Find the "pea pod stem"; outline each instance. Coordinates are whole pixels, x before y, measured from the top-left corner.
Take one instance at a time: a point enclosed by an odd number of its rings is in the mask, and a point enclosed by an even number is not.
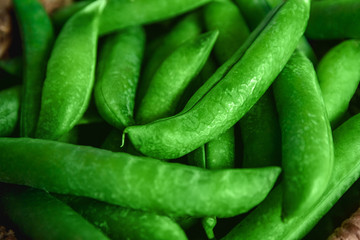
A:
[[[83,146],[78,146],[46,140],[21,138],[14,139],[8,138],[0,138],[0,181],[4,182],[31,186],[52,192],[91,197],[102,201],[136,209],[149,210],[179,216],[191,216],[198,217],[209,216],[230,217],[249,210],[263,200],[273,186],[281,170],[277,167],[271,167],[259,169],[238,169],[210,171],[181,164],[163,162],[147,158],[134,156],[124,153],[113,153],[109,151]]]

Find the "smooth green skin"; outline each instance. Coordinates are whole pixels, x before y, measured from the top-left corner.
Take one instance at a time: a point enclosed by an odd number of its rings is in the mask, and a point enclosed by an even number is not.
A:
[[[360,27],[358,23],[360,22],[360,2],[356,0],[332,0],[330,1],[313,1],[312,3],[310,17],[308,26],[306,30],[306,37],[313,39],[332,39],[355,38],[360,38]]]
[[[174,114],[181,97],[193,78],[198,74],[208,58],[218,36],[218,31],[212,31],[200,35],[194,39],[186,42],[177,49],[164,60],[155,73],[150,83],[146,93],[139,106],[136,116],[136,122],[142,124],[151,122],[157,119],[170,116]]]
[[[273,12],[263,24],[253,33],[245,44],[224,64],[216,72],[192,97],[183,111],[174,116],[144,125],[132,126],[125,129],[124,133],[128,135],[136,148],[145,155],[163,159],[169,159],[181,157],[199,147],[225,131],[235,124],[257,101],[264,93],[282,69],[296,47],[298,41],[304,32],[309,13],[310,2],[306,0],[291,0],[286,2]]]
[[[19,57],[15,57],[13,58],[4,60],[0,60],[0,68],[10,74],[15,76],[20,77],[22,76],[22,59]]]
[[[143,98],[146,93],[150,83],[155,73],[161,65],[166,58],[178,48],[187,41],[191,40],[198,36],[202,32],[202,28],[200,18],[198,13],[194,13],[186,16],[179,21],[165,37],[161,40],[161,44],[155,50],[145,65],[141,78],[137,95],[137,99],[139,103]]]
[[[360,40],[347,40],[332,48],[321,60],[318,66],[317,71],[320,86],[326,107],[329,119],[332,125],[335,125],[344,115],[348,108],[351,99],[355,93],[360,81]]]
[[[275,101],[278,112],[282,137],[282,167],[284,172],[283,177],[284,181],[283,217],[286,220],[303,212],[312,208],[320,198],[326,189],[333,169],[334,155],[333,144],[330,123],[328,119],[326,109],[313,65],[301,52],[295,52],[273,85]]]
[[[360,130],[360,115],[356,115],[342,125],[333,132],[335,156],[334,166],[330,181],[326,190],[322,196],[312,208],[297,215],[292,217],[285,222],[281,220],[282,198],[282,185],[278,186],[260,205],[231,231],[223,240],[241,239],[252,240],[256,239],[267,240],[273,240],[284,239],[288,240],[297,239],[302,239],[329,210],[360,176],[360,164],[359,160],[360,156],[360,136],[357,134]]]
[[[40,115],[35,136],[38,138],[51,139],[56,140],[71,129],[80,119],[86,110],[89,103],[94,80],[97,45],[99,16],[106,2],[101,0],[89,5],[75,15],[65,24],[56,41],[48,63],[46,77],[43,89]]]
[[[97,227],[108,236],[112,239],[123,240],[129,240],[127,239],[136,240],[149,239],[156,240],[186,240],[187,238],[184,232],[178,224],[168,217],[155,214],[155,213],[139,211],[108,204],[102,202],[87,198],[56,195],[59,199],[63,201],[86,219]]]
[[[272,89],[269,89],[260,99],[239,122],[241,129],[241,134],[243,145],[244,159],[243,157],[242,167],[247,168],[252,168],[270,166],[280,166],[281,162],[281,133],[275,103],[273,96]]]
[[[61,29],[61,28],[66,22],[69,19],[75,14],[82,9],[91,3],[95,1],[93,0],[86,0],[81,1],[78,1],[71,4],[65,7],[61,8],[53,13],[51,17],[52,22],[56,29]]]
[[[237,169],[212,171],[176,163],[169,163],[147,158],[134,156],[124,153],[113,153],[109,151],[91,147],[73,145],[47,140],[24,138],[0,138],[0,181],[4,182],[30,186],[46,190],[51,192],[89,197],[118,205],[135,209],[148,210],[169,215],[201,217],[208,216],[231,217],[247,211],[261,202],[272,188],[280,172],[280,168],[276,167],[253,169]]]
[[[14,86],[16,87],[11,87],[11,88],[0,91],[0,136],[2,137],[11,135],[14,131],[19,118],[20,101],[21,93],[21,87],[19,86]]]
[[[54,33],[52,24],[44,8],[38,0],[14,0],[13,3],[15,13],[20,26],[24,51],[23,55],[24,57],[23,82],[20,119],[20,135],[26,137],[32,137],[34,136],[40,110],[41,98],[41,93],[45,76],[46,66],[54,40]]]
[[[171,18],[192,10],[215,0],[199,0],[195,1],[191,0],[170,0],[166,1],[160,0],[139,0],[135,1],[123,0],[108,0],[107,4],[101,17],[100,28],[100,34],[102,35],[132,25],[140,25],[147,24]]]
[[[97,70],[97,81],[95,85],[94,95],[97,108],[101,116],[111,125],[119,129],[121,129],[134,123],[133,115],[136,89],[140,73],[140,69],[145,45],[145,32],[140,26],[130,27],[107,37],[101,50]]]
[[[213,30],[219,30],[219,36],[217,42],[215,43],[214,50],[215,55],[219,63],[222,64],[230,58],[248,37],[250,33],[249,29],[246,24],[236,5],[229,1],[224,1],[222,2],[216,2],[208,4],[204,8],[204,19],[205,25],[208,31]]]
[[[0,194],[0,206],[9,217],[23,233],[32,239],[55,240],[59,239],[79,240],[77,239],[109,240],[106,236],[96,228],[84,219],[77,213],[68,206],[48,193],[40,190],[15,186],[8,186],[2,185],[2,190]]]

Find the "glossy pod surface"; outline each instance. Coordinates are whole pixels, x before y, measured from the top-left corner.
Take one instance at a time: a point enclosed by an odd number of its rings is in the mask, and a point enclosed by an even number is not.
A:
[[[271,189],[280,172],[279,167],[273,167],[257,169],[236,169],[212,171],[174,163],[167,163],[152,159],[134,156],[124,153],[117,153],[90,147],[73,145],[46,140],[21,138],[14,139],[8,138],[0,138],[0,181],[4,182],[31,186],[53,192],[91,197],[100,200],[119,205],[136,209],[149,210],[172,215],[184,216],[188,215],[197,217],[208,216],[230,217],[249,210],[263,200]]]
[[[53,139],[57,139],[67,132],[77,123],[84,113],[89,102],[94,81],[97,41],[98,35],[97,35],[99,15],[106,1],[96,1],[83,9],[73,16],[64,26],[56,41],[48,63],[46,77],[42,93],[42,99],[39,119],[35,136],[38,138]]]
[[[309,13],[309,1],[299,0],[292,0],[282,3],[252,36],[249,41],[210,78],[192,97],[183,111],[173,117],[159,120],[146,125],[133,126],[125,129],[125,133],[129,136],[131,141],[139,151],[148,156],[163,159],[177,158],[188,153],[222,133],[232,126],[250,109],[266,90],[279,73],[294,50],[300,37],[304,32]]]
[[[1,186],[0,201],[0,207],[9,217],[26,235],[32,239],[54,240],[69,239],[109,240],[108,238],[98,229],[84,219],[77,213],[68,206],[48,193],[40,190],[29,188],[11,186],[11,188],[2,184]]]
[[[11,135],[14,131],[18,120],[20,104],[21,88],[20,86],[16,86],[11,88],[0,91],[0,136],[2,137]]]
[[[360,156],[360,138],[358,134],[353,134],[360,131],[360,115],[356,115],[342,125],[333,132],[335,158],[333,171],[327,188],[322,196],[311,209],[302,212],[290,218],[286,222],[282,221],[281,215],[282,203],[282,185],[277,186],[264,201],[250,214],[223,238],[227,240],[239,239],[243,240],[273,240],[284,239],[289,240],[302,239],[329,210],[360,176],[360,164],[359,160]]]
[[[285,220],[294,215],[300,214],[309,209],[317,202],[324,192],[327,186],[332,172],[333,162],[333,144],[331,130],[325,106],[317,79],[315,71],[310,61],[301,53],[296,51],[286,65],[274,83],[273,89],[279,116],[282,139],[282,165],[284,173],[283,184],[284,189],[283,210],[283,216]]]

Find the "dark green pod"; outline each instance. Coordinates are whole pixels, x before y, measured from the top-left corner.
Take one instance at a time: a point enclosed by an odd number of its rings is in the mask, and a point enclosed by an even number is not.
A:
[[[21,88],[20,86],[16,86],[11,88],[0,91],[0,136],[2,137],[11,135],[14,131],[19,118],[20,98],[21,96],[20,91],[21,93]]]
[[[190,152],[224,132],[235,124],[256,102],[265,92],[282,69],[290,57],[305,29],[309,14],[310,2],[306,0],[290,0],[279,6],[251,36],[247,42],[224,64],[216,72],[192,97],[183,111],[174,116],[144,125],[132,126],[125,129],[124,133],[126,133],[136,148],[145,155],[163,159],[177,158]]]
[[[313,65],[301,52],[295,52],[273,85],[275,99],[278,112],[282,137],[282,165],[284,173],[284,184],[283,217],[286,220],[303,212],[312,208],[315,203],[320,199],[327,187],[332,172],[333,164],[333,144],[330,124],[327,115],[326,109]]]
[[[77,13],[66,23],[57,39],[48,64],[46,78],[43,89],[41,107],[39,119],[35,136],[38,138],[53,139],[57,139],[70,130],[80,119],[84,113],[89,103],[94,81],[95,66],[98,34],[97,35],[99,16],[106,1],[96,1]]]
[[[118,240],[123,239],[140,240],[144,239],[159,240],[186,240],[187,238],[184,232],[181,228],[175,221],[168,217],[149,212],[145,212],[117,206],[87,198],[67,196],[60,195],[56,195],[59,199],[63,201],[90,222],[92,223],[108,236],[112,239],[116,239]]]
[[[41,93],[45,76],[46,66],[51,49],[53,44],[54,36],[53,28],[50,20],[45,10],[38,0],[14,0],[13,2],[14,8],[20,27],[22,35],[24,50],[24,60],[22,96],[21,103],[20,126],[20,135],[26,137],[32,137],[34,136],[40,110],[41,100]]]
[[[98,63],[97,72],[97,81],[95,85],[94,95],[97,108],[100,114],[108,123],[117,128],[121,129],[134,123],[133,115],[136,91],[145,44],[145,33],[141,27],[130,27],[107,37],[101,50]]]
[[[0,202],[0,207],[9,217],[23,233],[32,239],[52,240],[75,239],[109,240],[105,235],[68,206],[48,193],[35,189],[1,184]]]
[[[251,169],[231,169],[211,171],[181,164],[162,162],[158,160],[134,156],[124,153],[116,153],[91,147],[73,145],[47,140],[24,138],[0,138],[0,181],[4,182],[31,186],[52,192],[89,197],[126,207],[145,210],[149,210],[170,215],[202,217],[209,216],[230,217],[248,211],[264,199],[273,186],[280,172],[280,168],[274,167]]]
[[[290,218],[285,222],[281,219],[282,203],[282,191],[283,185],[278,186],[259,206],[223,238],[225,240],[241,239],[248,240],[273,240],[282,239],[291,240],[302,239],[330,209],[358,178],[360,174],[360,164],[359,160],[360,156],[360,136],[357,134],[360,130],[360,115],[356,115],[339,127],[333,133],[335,156],[333,171],[327,188],[322,196],[311,209],[302,212]]]

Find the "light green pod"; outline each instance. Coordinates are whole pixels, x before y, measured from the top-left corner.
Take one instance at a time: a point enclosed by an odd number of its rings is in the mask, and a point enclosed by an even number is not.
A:
[[[11,88],[0,91],[0,137],[2,137],[11,135],[14,132],[17,122],[18,124],[19,116],[20,101],[21,93],[20,95],[21,87],[19,86],[14,86],[16,87],[11,87]]]
[[[355,38],[360,38],[360,25],[358,24],[360,21],[360,2],[357,0],[332,0],[330,1],[312,1],[309,22],[306,31],[306,36],[312,39],[332,39]]]
[[[241,222],[224,237],[223,240],[276,240],[280,239],[293,240],[302,239],[331,208],[359,177],[360,173],[360,164],[359,160],[360,156],[360,137],[358,133],[360,130],[360,115],[356,115],[342,125],[333,132],[335,158],[333,171],[327,188],[322,196],[311,209],[302,212],[290,218],[285,223],[281,217],[283,191],[282,193],[283,184],[276,187],[262,203]]]
[[[101,50],[97,70],[97,81],[95,85],[94,95],[97,108],[100,114],[108,123],[117,128],[121,129],[134,123],[133,115],[136,91],[145,44],[145,33],[141,27],[130,27],[107,37]]]
[[[148,89],[151,81],[155,73],[166,58],[185,42],[195,38],[202,32],[201,20],[198,13],[192,13],[182,18],[162,40],[157,40],[161,42],[158,47],[154,51],[149,58],[144,67],[139,85],[139,87],[136,98],[138,103],[142,100]]]
[[[208,58],[218,36],[218,31],[210,31],[212,32],[205,33],[192,40],[187,41],[166,58],[155,73],[150,83],[146,93],[139,106],[136,116],[136,121],[139,123],[147,123],[163,117],[167,117],[173,115],[181,97],[192,79],[198,74]]]
[[[317,71],[320,86],[330,122],[334,126],[344,115],[348,108],[350,101],[358,86],[360,81],[360,40],[347,40],[331,49],[321,60],[318,66]]]
[[[168,163],[153,159],[134,156],[124,153],[116,153],[96,148],[62,143],[48,140],[25,138],[0,138],[0,181],[13,184],[26,185],[58,193],[89,197],[110,203],[131,208],[152,211],[167,215],[200,217],[209,216],[230,217],[248,211],[261,202],[272,188],[280,172],[280,168],[274,167],[251,169],[230,169],[213,171],[176,163]]]
[[[132,25],[141,25],[163,20],[179,15],[192,10],[205,4],[214,1],[212,0],[199,0],[195,1],[191,0],[138,0],[134,1],[124,0],[108,0],[107,4],[101,17],[100,30],[101,35]]]
[[[283,70],[278,77],[273,86],[276,105],[279,115],[280,125],[282,137],[282,165],[284,173],[284,181],[283,218],[286,220],[312,208],[316,202],[320,199],[327,187],[332,172],[333,164],[333,144],[330,124],[327,115],[326,109],[313,65],[301,52],[295,52]]]
[[[67,132],[77,123],[84,113],[89,103],[94,82],[94,78],[98,35],[97,33],[99,16],[106,2],[101,0],[89,5],[77,13],[66,23],[57,39],[48,64],[46,77],[43,88],[40,114],[35,137],[39,138],[52,139],[57,139]]]
[[[245,22],[236,5],[230,1],[222,1],[208,4],[204,8],[204,17],[205,25],[208,31],[213,30],[219,30],[219,36],[217,42],[215,43],[214,50],[216,58],[221,65],[230,58],[242,44],[243,44],[250,34],[250,32]]]
[[[289,59],[305,29],[309,14],[310,2],[306,0],[289,0],[278,7],[249,38],[247,42],[224,64],[216,72],[192,97],[183,111],[174,116],[144,125],[132,126],[125,129],[124,133],[128,135],[135,147],[141,152],[146,155],[162,159],[178,158],[194,150],[230,128],[250,109],[269,87]]]
[[[63,201],[91,223],[92,223],[108,236],[112,239],[120,240],[121,239],[141,240],[145,239],[158,240],[186,240],[187,238],[184,232],[181,228],[175,221],[168,217],[149,212],[140,211],[113,205],[87,198],[68,196],[60,195],[56,195],[59,199]]]
[[[0,204],[0,208],[8,215],[11,220],[24,234],[32,239],[52,240],[75,239],[104,240],[109,240],[105,235],[68,206],[48,193],[40,190],[30,188],[26,188],[13,185],[7,185],[1,184]]]
[[[38,0],[14,0],[13,4],[16,16],[21,30],[23,46],[24,46],[24,60],[23,81],[20,116],[20,135],[26,137],[32,137],[34,136],[39,115],[41,102],[41,93],[45,76],[47,62],[53,44],[54,36],[53,27],[49,18],[44,8]]]

